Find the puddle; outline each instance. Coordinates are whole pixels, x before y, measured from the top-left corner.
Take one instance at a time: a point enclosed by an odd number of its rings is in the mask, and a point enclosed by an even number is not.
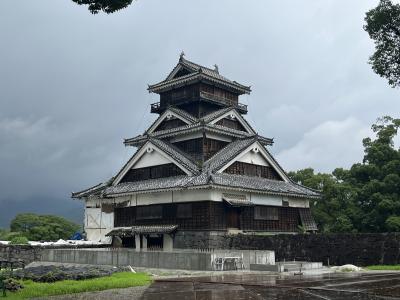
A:
[[[232,300],[241,299],[248,300],[253,299],[257,300],[268,299],[294,299],[303,300],[323,299],[327,300],[346,299],[368,300],[389,298],[393,299],[400,299],[400,273],[336,273],[313,276],[293,276],[249,274],[234,274],[211,276],[157,280],[143,293],[143,300]]]

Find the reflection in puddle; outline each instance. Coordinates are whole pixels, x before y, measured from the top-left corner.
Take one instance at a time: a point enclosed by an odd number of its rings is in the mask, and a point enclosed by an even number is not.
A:
[[[143,300],[223,300],[246,299],[302,299],[306,300],[317,299],[356,299],[361,300],[382,299],[388,296],[392,299],[400,299],[400,273],[335,273],[315,276],[293,276],[258,274],[228,274],[224,275],[184,278],[180,278],[156,281],[147,289],[143,296]]]

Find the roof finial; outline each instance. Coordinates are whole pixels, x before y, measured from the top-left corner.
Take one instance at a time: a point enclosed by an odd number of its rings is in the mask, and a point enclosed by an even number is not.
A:
[[[214,64],[214,71],[217,73],[219,73],[219,69],[217,64]]]
[[[180,55],[180,60],[182,60],[185,55],[184,51],[182,49],[182,51]]]

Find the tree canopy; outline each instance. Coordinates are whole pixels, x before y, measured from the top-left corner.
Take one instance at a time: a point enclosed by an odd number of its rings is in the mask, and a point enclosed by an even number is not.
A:
[[[365,18],[366,24],[364,28],[371,38],[375,43],[375,53],[371,56],[369,61],[375,73],[388,80],[389,85],[393,87],[400,87],[400,4],[394,4],[389,0],[380,0],[380,1],[377,7],[367,12]]]
[[[76,232],[80,229],[80,226],[70,221],[58,216],[48,215],[39,215],[31,213],[23,213],[18,215],[11,221],[10,228],[12,233],[18,233],[18,235],[24,236],[30,240],[35,241],[55,241],[59,239],[68,239]]]
[[[375,232],[400,231],[400,149],[395,149],[393,139],[397,134],[400,124],[400,119],[394,119],[390,117],[385,117],[378,120],[377,124],[371,126],[376,135],[376,139],[366,138],[363,141],[365,155],[362,163],[353,164],[349,171],[338,167],[330,174],[316,173],[310,168],[288,173],[290,177],[297,182],[312,188],[322,190],[322,199],[315,201],[311,204],[312,211],[321,231],[326,232]]]
[[[131,4],[133,0],[71,0],[74,2],[80,5],[88,5],[88,8],[91,13],[96,14],[97,14],[102,11],[108,14],[113,13],[117,11],[125,8]]]

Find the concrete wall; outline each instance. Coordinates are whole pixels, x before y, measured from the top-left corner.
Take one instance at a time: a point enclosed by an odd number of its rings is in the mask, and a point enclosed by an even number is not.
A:
[[[242,257],[245,268],[249,270],[250,264],[271,264],[275,263],[275,257],[273,251],[235,250],[218,250],[211,252],[197,252],[190,250],[177,249],[172,252],[144,251],[138,252],[132,249],[120,248],[122,249],[107,249],[47,249],[42,251],[40,260],[52,262],[102,265],[126,266],[152,268],[172,269],[195,270],[213,270],[213,263],[217,257]]]
[[[127,266],[153,268],[173,269],[196,270],[211,270],[211,253],[191,253],[183,252],[179,253],[171,252],[138,252],[128,249],[96,249],[85,250],[81,249],[47,249],[41,252],[41,260],[44,261],[70,263],[104,265]]]

